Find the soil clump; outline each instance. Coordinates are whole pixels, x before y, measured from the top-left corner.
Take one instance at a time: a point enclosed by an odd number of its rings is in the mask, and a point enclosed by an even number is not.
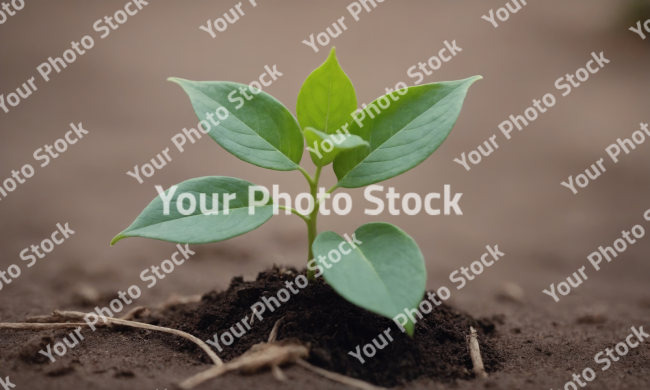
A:
[[[216,333],[223,351],[216,353],[226,362],[244,353],[254,344],[266,341],[275,323],[284,317],[277,338],[281,340],[291,338],[300,340],[310,347],[309,362],[319,367],[381,386],[391,387],[424,377],[440,381],[473,378],[472,365],[467,349],[466,337],[471,326],[477,329],[482,356],[487,372],[494,372],[501,368],[506,357],[505,349],[498,346],[494,338],[498,319],[475,319],[443,303],[416,323],[415,337],[410,338],[391,320],[362,309],[344,300],[321,278],[310,284],[271,312],[267,306],[262,322],[255,316],[252,327],[227,347],[221,341],[221,335],[234,327],[235,332],[242,333],[236,324],[246,316],[251,317],[251,306],[264,298],[276,297],[280,289],[287,289],[286,282],[293,282],[299,273],[294,269],[273,269],[260,273],[255,281],[246,282],[240,277],[233,278],[228,289],[222,292],[213,291],[204,295],[199,303],[179,305],[148,321],[156,325],[175,328],[196,336],[203,340],[213,340]],[[159,337],[172,339],[180,352],[192,352],[208,363],[208,357],[193,343],[166,335]],[[372,358],[362,354],[363,362],[348,353],[362,350],[365,345],[382,346],[386,343]],[[378,338],[389,328],[393,341],[386,337]]]

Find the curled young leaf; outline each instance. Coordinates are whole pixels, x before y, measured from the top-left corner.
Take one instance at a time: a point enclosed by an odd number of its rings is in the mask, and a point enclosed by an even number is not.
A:
[[[113,245],[121,239],[129,237],[143,237],[184,244],[200,244],[221,241],[232,238],[256,229],[272,217],[273,207],[269,194],[258,187],[258,191],[249,190],[256,185],[243,180],[229,177],[214,176],[191,179],[183,182],[165,191],[151,202],[128,228],[115,237],[110,244]],[[251,213],[249,213],[249,205],[254,206]],[[224,212],[227,204],[228,212]],[[249,193],[254,196],[251,200]]]
[[[426,270],[423,255],[414,240],[398,227],[387,223],[378,222],[363,225],[355,231],[354,246],[334,232],[324,232],[317,236],[312,246],[313,253],[315,258],[323,257],[332,267],[323,267],[323,276],[336,292],[348,301],[367,310],[392,319],[399,314],[404,314],[404,310],[417,308],[424,295],[426,284]],[[413,336],[414,324],[410,321],[404,326],[409,335]]]
[[[352,83],[339,64],[336,55],[335,49],[333,46],[326,61],[309,75],[303,84],[298,96],[296,111],[299,123],[303,130],[309,127],[321,130],[328,134],[332,134],[351,120],[351,115],[357,108],[357,100],[355,91]]]
[[[281,171],[298,170],[303,151],[304,140],[297,121],[285,106],[269,94],[239,83],[215,81],[192,81],[176,78],[168,79],[179,84],[188,95],[198,118],[209,126],[209,135],[226,150],[242,160],[261,167]]]
[[[309,127],[303,131],[312,160],[316,166],[325,166],[331,163],[341,152],[361,147],[369,148],[369,144],[359,136],[343,133],[339,129],[336,134],[328,134]]]
[[[357,149],[342,153],[335,159],[333,167],[339,181],[337,186],[347,188],[355,188],[370,185],[399,175],[415,167],[427,158],[440,146],[450,133],[458,118],[469,87],[483,77],[475,76],[464,80],[435,83],[412,87],[380,97],[358,114],[349,128],[350,133],[357,135],[370,143],[370,149]]]

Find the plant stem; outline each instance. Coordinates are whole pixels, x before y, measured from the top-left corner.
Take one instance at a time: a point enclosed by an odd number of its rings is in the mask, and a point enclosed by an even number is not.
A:
[[[321,198],[317,200],[317,207],[319,208],[321,204],[327,197],[327,195],[332,193],[337,189],[339,188],[337,183],[337,185],[335,185],[325,192],[325,194]]]
[[[316,219],[311,219],[307,221],[308,233],[308,262],[314,258],[312,249],[312,245],[317,235],[317,223]],[[307,275],[309,280],[315,280],[314,271],[309,270]]]
[[[305,169],[299,166],[298,169],[303,175],[306,179],[310,185],[311,186],[314,181],[313,179]]]
[[[308,218],[306,221],[308,229],[308,262],[314,258],[312,249],[312,245],[318,233],[317,228],[317,220],[320,203],[316,201],[318,186],[322,169],[322,167],[318,166],[312,180],[308,180],[310,185],[310,193],[314,203],[314,207]],[[315,280],[314,271],[308,269],[308,280]]]
[[[282,205],[278,205],[278,207],[279,209],[288,210],[292,212],[294,214],[298,216],[306,222],[309,223],[310,216],[306,216],[293,208]]]

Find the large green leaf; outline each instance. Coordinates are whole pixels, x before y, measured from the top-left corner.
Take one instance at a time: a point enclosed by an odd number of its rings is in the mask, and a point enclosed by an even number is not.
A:
[[[368,106],[365,110],[365,118],[360,113],[357,121],[352,122],[349,128],[351,133],[359,136],[370,143],[370,149],[357,149],[342,153],[335,159],[333,167],[339,180],[338,187],[355,188],[370,185],[397,176],[418,165],[434,152],[448,136],[458,118],[467,92],[470,86],[482,77],[476,76],[464,80],[434,83],[408,88],[406,93],[402,96],[395,92],[391,95],[400,99],[395,101],[387,95],[375,100],[372,104],[380,113]]]
[[[299,123],[303,130],[309,126],[329,134],[333,133],[351,120],[351,115],[357,108],[357,100],[355,91],[351,81],[339,65],[334,46],[326,61],[309,75],[303,84],[298,96],[296,111]]]
[[[418,307],[424,295],[426,284],[426,270],[423,256],[414,240],[399,228],[390,224],[378,222],[363,225],[355,231],[355,238],[362,243],[346,255],[341,252],[341,259],[328,269],[324,267],[323,276],[336,292],[351,303],[378,314],[392,319],[399,314],[404,314],[404,309],[413,309]],[[312,247],[315,258],[322,256],[330,258],[331,251],[350,250],[350,244],[339,245],[347,241],[334,232],[322,232],[315,240]],[[414,325],[410,320],[405,327],[409,335],[413,335]]]
[[[316,166],[325,166],[331,163],[341,152],[361,147],[369,148],[369,144],[360,137],[355,135],[347,134],[343,133],[339,130],[337,134],[328,134],[309,127],[303,131],[312,160]]]
[[[249,215],[249,189],[253,184],[244,180],[228,177],[213,176],[191,179],[178,184],[170,202],[168,211],[170,215],[164,215],[164,203],[161,196],[156,197],[143,211],[129,227],[114,238],[111,243],[112,246],[121,239],[129,237],[141,237],[150,238],[178,243],[198,244],[222,241],[245,233],[255,229],[263,224],[272,217],[273,208],[271,199],[264,205],[255,207],[253,215]],[[177,198],[185,192],[193,195],[196,202],[196,210],[190,215],[184,215],[177,209]],[[206,210],[213,210],[212,198],[214,193],[218,194],[217,215],[204,215],[201,211],[201,201],[200,194],[205,194],[205,204]],[[229,202],[229,214],[225,216],[223,211],[224,201],[224,194],[235,194],[236,198]],[[188,210],[191,200],[182,198],[183,209]],[[263,200],[263,193],[255,192],[255,201]],[[165,191],[165,197],[169,197],[170,189]]]
[[[303,153],[304,140],[297,121],[284,105],[269,94],[238,83],[215,81],[192,81],[171,77],[170,80],[180,85],[188,95],[198,118],[209,123],[211,128],[208,134],[225,149],[242,160],[261,167],[282,171],[297,170]],[[222,107],[226,108],[228,112],[227,118],[222,120],[216,116],[216,110]],[[213,120],[220,123],[216,126],[207,118],[208,114],[214,114]],[[252,97],[250,101],[245,95]]]

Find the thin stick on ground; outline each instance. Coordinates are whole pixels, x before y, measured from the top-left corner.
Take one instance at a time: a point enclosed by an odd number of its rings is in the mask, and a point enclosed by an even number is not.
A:
[[[173,334],[187,339],[193,342],[206,352],[206,353],[217,366],[223,365],[223,362],[210,347],[201,340],[190,334],[174,329],[156,326],[148,324],[112,318],[108,317],[107,320],[109,322],[132,327],[158,331]],[[54,312],[65,317],[72,318],[76,317],[78,318],[82,318],[87,314],[80,312],[69,311],[58,312]]]
[[[47,324],[62,323],[69,319],[78,319],[78,315],[68,316],[61,315],[62,311],[54,310],[51,315],[46,315],[26,317],[25,322],[28,323],[34,323]],[[150,315],[150,313],[147,307],[141,306],[137,306],[118,319],[130,321],[137,317]],[[85,323],[70,324],[66,322],[65,324],[78,326],[81,325],[88,325]],[[105,323],[99,323],[94,325],[97,327],[108,325]]]
[[[285,318],[284,316],[277,321],[276,321],[267,341],[268,344],[273,343],[276,341],[279,329]],[[276,379],[280,381],[284,381],[287,379],[279,365],[272,365],[271,368],[273,375]]]
[[[148,308],[143,306],[139,306],[134,308],[128,312],[123,316],[119,319],[131,321],[138,317],[150,315],[150,312]]]
[[[284,320],[286,318],[284,317],[283,317],[280,319],[275,323],[273,328],[269,336],[267,343],[270,343],[275,342],[278,334],[279,328]]]
[[[485,370],[481,355],[477,337],[477,331],[472,327],[470,327],[470,334],[468,337],[468,348],[471,360],[473,364],[473,370],[477,378],[487,378],[488,376]]]
[[[272,373],[275,379],[282,382],[287,380],[287,378],[280,367],[276,365],[275,365],[271,367]]]
[[[253,310],[249,324],[249,326],[252,326],[254,321],[254,318],[257,312],[257,306],[255,306]]]
[[[207,353],[216,366],[223,366],[223,361],[201,340],[187,333],[174,329],[161,327],[138,322],[121,319],[106,317],[107,323],[103,324],[98,323],[94,326],[111,324],[112,323],[135,328],[139,328],[158,331],[179,336],[189,340],[195,343]],[[90,326],[85,322],[79,323],[0,323],[0,329],[42,330],[84,327]],[[82,320],[88,313],[70,311],[57,311],[56,309],[51,317],[58,319]],[[141,312],[142,308],[136,308],[124,316],[132,317],[136,311]],[[45,317],[39,317],[38,321],[44,321]]]
[[[306,356],[308,353],[308,349],[301,345],[296,345],[292,343],[288,345],[280,345],[275,342],[281,324],[285,317],[275,322],[267,343],[261,343],[253,345],[250,349],[240,356],[222,366],[216,366],[197,374],[181,383],[180,385],[182,389],[191,389],[208,380],[216,378],[228,372],[239,370],[253,372],[262,367],[270,367],[275,378],[281,381],[286,379],[279,366],[283,364],[294,362],[301,356]]]
[[[186,390],[191,389],[206,381],[220,376],[228,372],[235,371],[241,371],[245,373],[254,373],[265,367],[273,369],[274,365],[278,367],[285,364],[293,363],[299,358],[308,355],[308,348],[298,343],[282,341],[284,342],[262,343],[253,345],[247,352],[221,366],[215,366],[209,369],[199,373],[181,383],[180,387]]]
[[[158,305],[156,308],[161,309],[167,309],[174,306],[182,304],[195,303],[200,302],[202,298],[202,295],[197,295],[187,296],[183,297],[176,294],[171,294],[168,300]]]
[[[65,329],[81,327],[88,326],[85,322],[83,323],[0,323],[0,329],[32,330],[46,330]]]

